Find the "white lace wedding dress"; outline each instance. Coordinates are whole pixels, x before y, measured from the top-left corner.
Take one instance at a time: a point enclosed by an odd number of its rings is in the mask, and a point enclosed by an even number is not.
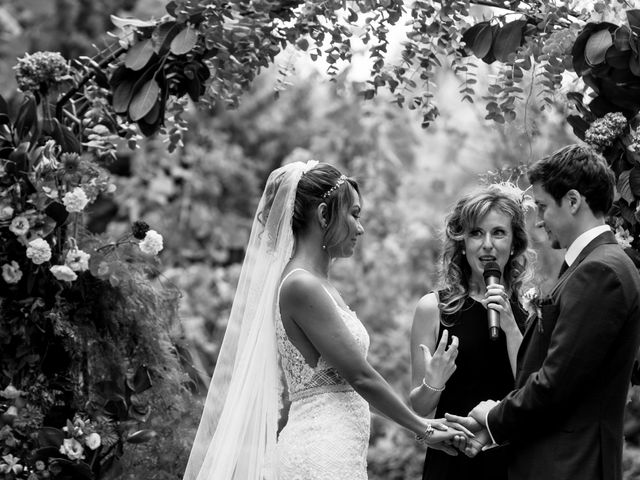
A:
[[[308,365],[302,355],[289,340],[278,313],[276,328],[278,349],[288,386],[289,397],[291,404],[287,423],[278,437],[278,480],[367,480],[366,462],[370,425],[370,413],[368,404],[321,356],[315,368]],[[369,346],[368,333],[353,311],[341,308],[334,299],[338,311],[365,356]]]

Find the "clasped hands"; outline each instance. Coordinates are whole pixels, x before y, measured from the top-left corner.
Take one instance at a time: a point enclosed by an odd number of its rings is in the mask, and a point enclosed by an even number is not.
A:
[[[456,428],[456,424],[461,426],[474,434],[473,438],[461,434],[455,436],[451,439],[436,445],[431,445],[430,448],[437,449],[454,456],[461,452],[470,457],[474,457],[487,445],[491,444],[492,440],[486,427],[486,418],[488,413],[498,402],[494,400],[487,400],[481,402],[469,412],[467,416],[461,416],[445,413],[445,419],[452,428]]]

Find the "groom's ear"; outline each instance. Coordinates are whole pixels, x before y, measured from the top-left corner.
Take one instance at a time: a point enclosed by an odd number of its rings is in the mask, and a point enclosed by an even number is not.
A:
[[[570,212],[575,215],[579,211],[583,204],[585,200],[582,196],[576,189],[571,189],[565,194],[565,198],[569,205]]]

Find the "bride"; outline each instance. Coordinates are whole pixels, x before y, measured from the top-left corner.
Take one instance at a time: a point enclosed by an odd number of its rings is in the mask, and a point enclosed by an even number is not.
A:
[[[366,463],[370,419],[369,406],[416,434],[417,440],[428,445],[449,442],[464,443],[472,434],[459,425],[422,418],[413,413],[366,360],[369,338],[365,328],[328,279],[332,259],[351,256],[364,230],[360,222],[360,195],[357,183],[328,164],[310,161],[288,164],[271,173],[258,207],[227,328],[185,474],[184,480],[363,480],[367,478]],[[282,404],[282,376],[286,382],[286,392],[291,402],[287,423],[278,436],[278,422]]]

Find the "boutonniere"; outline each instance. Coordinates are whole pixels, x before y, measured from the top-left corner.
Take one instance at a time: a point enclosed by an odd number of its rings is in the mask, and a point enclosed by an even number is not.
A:
[[[527,320],[527,324],[535,319],[537,322],[537,327],[540,333],[543,333],[542,316],[542,310],[541,306],[542,302],[540,292],[536,287],[532,287],[523,294],[523,305],[529,316]]]

